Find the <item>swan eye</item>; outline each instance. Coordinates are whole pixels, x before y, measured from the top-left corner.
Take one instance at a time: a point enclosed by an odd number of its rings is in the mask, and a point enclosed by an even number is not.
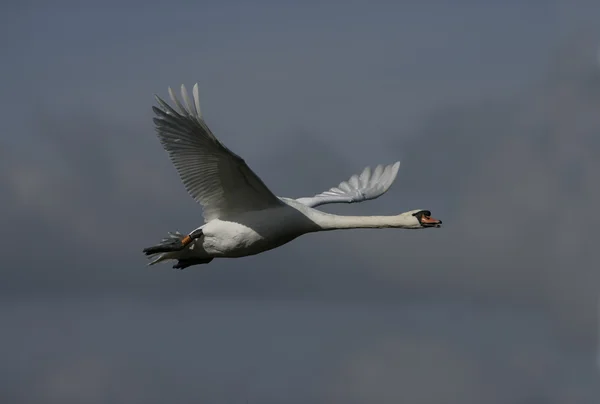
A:
[[[431,216],[431,212],[427,210],[422,210],[413,214],[413,216],[418,217],[423,217],[421,216],[427,217],[427,218]]]

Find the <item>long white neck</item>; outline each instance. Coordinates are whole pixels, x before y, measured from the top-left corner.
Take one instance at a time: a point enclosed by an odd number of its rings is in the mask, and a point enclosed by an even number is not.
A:
[[[376,228],[401,228],[412,229],[420,227],[417,220],[410,215],[380,216],[343,216],[330,214],[314,210],[307,216],[318,226],[320,231],[336,230],[341,229]]]

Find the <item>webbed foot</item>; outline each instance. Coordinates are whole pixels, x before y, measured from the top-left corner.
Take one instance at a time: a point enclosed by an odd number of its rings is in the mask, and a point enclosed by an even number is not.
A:
[[[160,244],[143,249],[143,251],[146,255],[150,255],[160,253],[164,253],[180,251],[184,249],[185,247],[191,240],[185,243],[185,238],[180,239],[171,239],[164,241]],[[190,238],[187,235],[186,238]]]

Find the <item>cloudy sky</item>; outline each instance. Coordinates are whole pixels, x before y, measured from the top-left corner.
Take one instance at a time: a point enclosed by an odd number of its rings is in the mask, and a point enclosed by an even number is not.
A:
[[[128,5],[111,1],[68,6],[7,2],[0,12],[0,43],[3,49],[0,154],[1,298],[0,399],[10,403],[203,402],[228,403],[423,403],[593,404],[600,402],[600,375],[597,364],[600,276],[596,256],[600,199],[600,122],[599,5],[592,1],[557,1],[527,5],[522,2],[433,2],[396,5],[386,2],[237,1],[199,2],[193,9],[152,1]],[[359,205],[326,207],[326,211],[351,214],[394,214],[417,208],[429,209],[446,224],[443,229],[417,232],[362,230],[307,235],[269,253],[176,271],[167,264],[148,268],[141,250],[174,230],[187,232],[202,223],[201,210],[186,193],[152,129],[153,94],[167,96],[167,87],[199,83],[205,118],[218,137],[245,160],[279,196],[297,197],[317,194],[370,165],[403,161],[396,183],[383,198]]]

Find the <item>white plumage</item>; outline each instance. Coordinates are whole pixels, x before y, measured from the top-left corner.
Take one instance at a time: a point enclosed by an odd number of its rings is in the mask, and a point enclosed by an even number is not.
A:
[[[300,202],[310,207],[314,207],[325,204],[332,203],[354,203],[374,199],[384,194],[390,188],[396,177],[400,166],[400,161],[386,166],[378,165],[372,173],[370,167],[366,167],[360,175],[353,175],[348,181],[344,181],[329,190],[311,197],[307,197],[296,199]]]
[[[245,162],[217,139],[207,126],[201,115],[197,83],[193,88],[193,103],[189,98],[186,87],[180,86],[184,107],[169,87],[169,94],[178,111],[156,95],[159,107],[152,107],[155,114],[154,122],[159,140],[168,154],[188,192],[203,208],[205,224],[186,236],[179,233],[172,233],[159,244],[143,251],[153,259],[151,264],[170,259],[176,260],[175,269],[211,262],[214,257],[239,257],[256,254],[280,246],[304,234],[317,231],[356,228],[382,228],[389,227],[409,229],[440,227],[441,221],[431,218],[429,211],[420,209],[408,211],[396,216],[338,216],[315,210],[316,206],[332,203],[354,203],[377,198],[389,190],[398,173],[400,162],[385,166],[379,165],[372,171],[368,166],[360,175],[355,175],[329,190],[311,197],[294,199],[275,196]]]

